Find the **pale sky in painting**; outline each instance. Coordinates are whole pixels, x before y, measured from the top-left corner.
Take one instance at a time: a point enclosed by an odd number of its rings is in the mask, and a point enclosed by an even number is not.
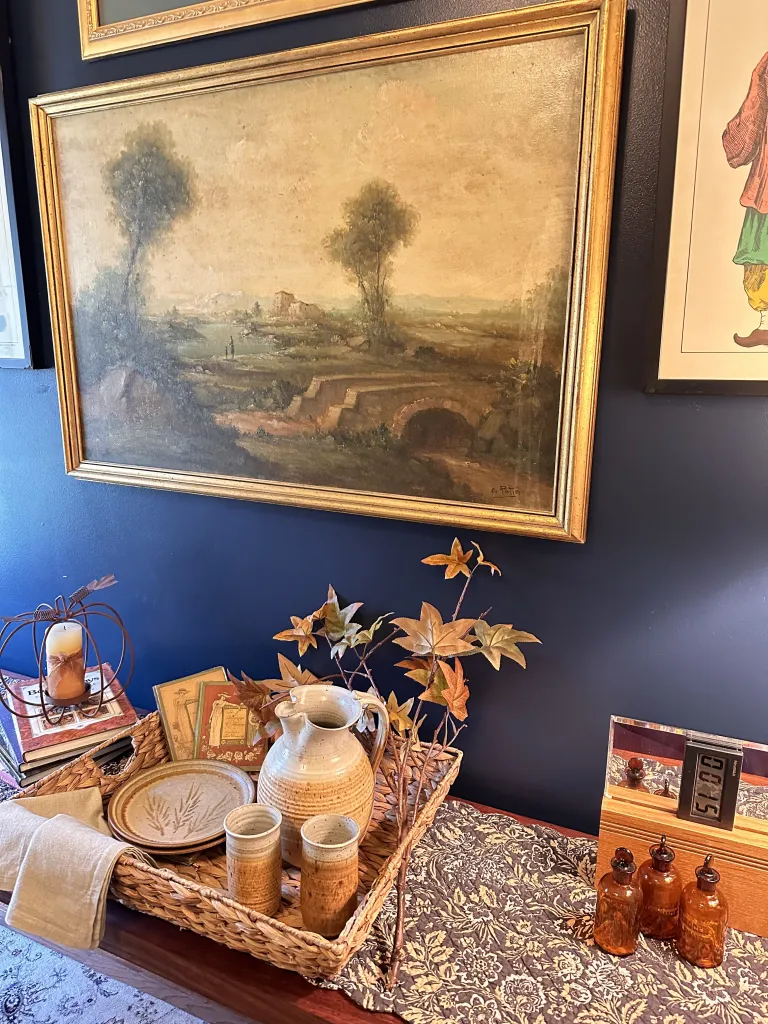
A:
[[[102,186],[102,168],[121,149],[126,133],[143,122],[163,121],[171,131],[178,150],[196,169],[198,202],[193,212],[174,226],[153,251],[149,267],[150,307],[160,312],[176,305],[187,308],[220,292],[267,296],[283,288],[310,302],[354,297],[357,289],[324,254],[323,240],[342,220],[342,203],[372,177],[385,178],[419,211],[419,225],[411,246],[397,253],[394,294],[508,300],[525,293],[549,268],[569,261],[572,247],[585,43],[580,35],[523,42],[502,47],[69,116],[55,122],[71,282],[75,292],[90,282],[97,271],[120,261],[122,242]]]
[[[138,17],[170,11],[186,5],[185,0],[98,0],[99,16],[101,24],[109,24]]]

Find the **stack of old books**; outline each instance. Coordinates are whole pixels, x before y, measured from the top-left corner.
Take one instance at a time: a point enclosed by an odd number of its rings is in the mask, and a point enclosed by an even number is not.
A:
[[[105,665],[105,678],[112,681],[105,687],[100,708],[98,692],[81,705],[63,710],[52,709],[53,725],[40,713],[38,681],[29,677],[3,671],[4,678],[9,682],[13,692],[6,692],[6,698],[18,714],[13,714],[0,703],[0,770],[4,770],[23,787],[30,785],[85,753],[106,742],[136,722],[138,716],[109,668]],[[100,765],[120,758],[131,751],[130,737],[117,740],[93,757]],[[100,685],[98,668],[86,672],[86,682],[93,683],[97,691]]]

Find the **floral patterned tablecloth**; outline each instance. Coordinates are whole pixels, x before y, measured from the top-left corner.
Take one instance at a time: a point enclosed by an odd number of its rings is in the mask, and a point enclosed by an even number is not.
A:
[[[397,987],[388,993],[382,975],[394,925],[395,903],[391,893],[367,943],[335,980],[323,984],[340,989],[365,1008],[395,1012],[412,1024],[656,1024],[754,1024],[768,1022],[768,941],[730,930],[725,964],[717,970],[700,970],[680,960],[670,945],[641,938],[637,954],[625,959],[612,958],[595,947],[591,938],[591,917],[594,910],[595,841],[566,838],[548,828],[524,826],[509,817],[478,812],[470,806],[448,802],[440,809],[434,825],[414,852],[411,869],[405,958]]]

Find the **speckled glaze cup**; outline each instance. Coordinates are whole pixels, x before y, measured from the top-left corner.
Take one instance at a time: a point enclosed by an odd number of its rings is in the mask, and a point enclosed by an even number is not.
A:
[[[302,846],[301,909],[304,927],[329,939],[338,936],[357,907],[358,869],[359,826],[354,819],[340,815],[327,814],[314,816],[306,821],[301,829]]]
[[[281,833],[282,815],[277,809],[260,804],[250,804],[233,809],[225,819],[227,873],[229,894],[235,900],[268,916],[274,916],[280,907],[282,870]]]

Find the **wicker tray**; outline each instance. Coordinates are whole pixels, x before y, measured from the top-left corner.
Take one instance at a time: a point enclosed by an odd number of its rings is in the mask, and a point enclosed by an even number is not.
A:
[[[384,777],[392,768],[385,755],[377,780],[373,821],[360,849],[360,899],[358,908],[337,940],[328,940],[302,928],[300,909],[300,873],[294,869],[283,870],[283,901],[276,918],[267,917],[230,899],[226,891],[226,863],[223,846],[181,859],[162,859],[154,869],[127,855],[120,858],[114,871],[110,895],[130,908],[153,915],[206,936],[218,942],[309,977],[336,975],[365,941],[395,879],[406,847],[421,840],[458,773],[462,752],[450,749],[437,761],[424,788],[428,796],[407,839],[398,846],[391,795]],[[113,792],[133,774],[170,760],[159,716],[155,712],[122,734],[131,736],[135,752],[121,774],[107,775],[86,754],[25,791],[25,797],[98,785],[106,803]]]

